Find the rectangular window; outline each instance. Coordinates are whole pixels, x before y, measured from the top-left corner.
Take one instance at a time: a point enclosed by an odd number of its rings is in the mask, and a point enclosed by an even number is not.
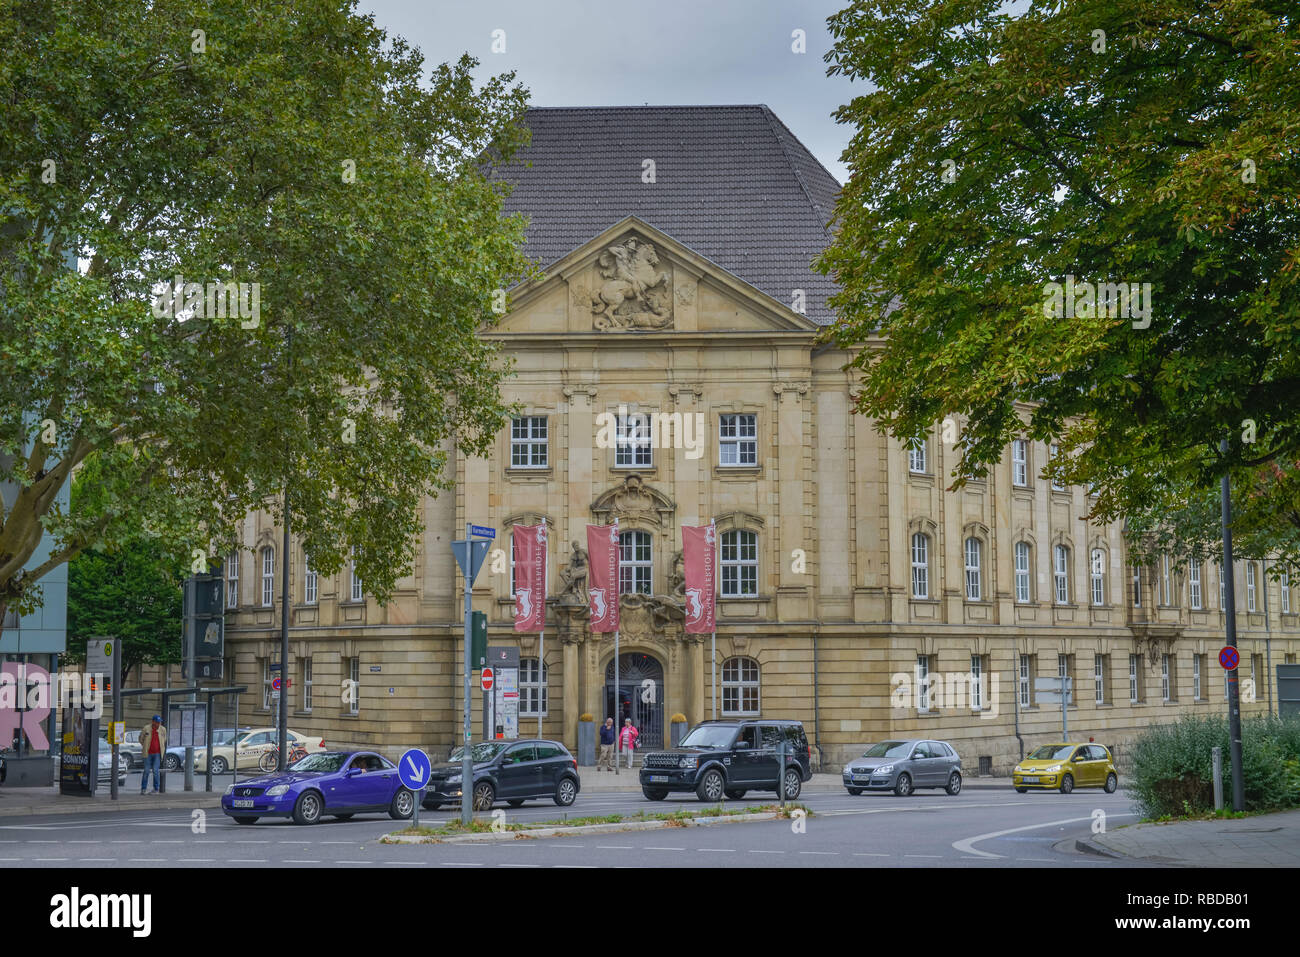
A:
[[[915,533],[912,538],[912,566],[911,570],[912,586],[912,597],[920,599],[928,598],[928,537],[922,533]]]
[[[1095,704],[1100,705],[1105,704],[1105,688],[1106,656],[1098,654],[1094,656],[1094,674],[1095,696]]]
[[[722,713],[726,716],[760,715],[760,674],[757,662],[749,658],[731,658],[724,662],[721,675],[722,697]]]
[[[1055,444],[1051,444],[1049,454],[1049,463],[1055,463],[1059,456],[1059,447]],[[1051,488],[1055,491],[1067,491],[1066,486],[1054,477],[1051,482]]]
[[[1165,553],[1162,557],[1161,567],[1162,605],[1169,606],[1173,605],[1169,556]]]
[[[1069,603],[1068,571],[1069,557],[1069,549],[1063,545],[1056,545],[1055,550],[1055,603],[1064,605]]]
[[[910,443],[908,447],[909,465],[910,472],[923,474],[927,472],[927,462],[928,440],[922,438]]]
[[[652,568],[651,537],[648,532],[635,531],[620,533],[619,580],[619,594],[639,593],[652,594]]]
[[[929,656],[921,655],[917,659],[917,676],[918,710],[923,712],[928,711],[930,702],[928,678],[929,672]]]
[[[1193,697],[1196,702],[1202,700],[1202,688],[1201,684],[1202,676],[1202,661],[1206,656],[1199,654],[1193,656]]]
[[[231,551],[226,561],[227,589],[226,604],[228,608],[236,608],[238,604],[239,571],[240,555],[238,549]]]
[[[1012,444],[1013,485],[1023,487],[1028,486],[1028,441],[1023,439],[1015,439]]]
[[[1093,549],[1091,555],[1091,599],[1094,606],[1104,605],[1104,564],[1105,556],[1103,551],[1099,549]]]
[[[318,600],[318,577],[316,572],[311,568],[309,560],[304,556],[304,600],[305,604],[312,605],[316,604]]]
[[[1252,560],[1245,563],[1245,574],[1247,601],[1247,611],[1253,614],[1256,610],[1256,598],[1257,600],[1256,587],[1255,564]]]
[[[262,700],[262,710],[269,710],[271,706],[272,702],[271,694],[272,690],[272,675],[269,658],[260,659],[261,664],[262,686],[263,693]]]
[[[363,588],[363,584],[356,571],[356,562],[355,557],[351,557],[349,566],[350,574],[350,600],[353,602],[362,602],[364,597]]]
[[[757,466],[756,414],[722,414],[719,419],[719,466]]]
[[[648,468],[653,466],[653,450],[651,446],[651,426],[649,414],[644,413],[632,413],[616,417],[616,436],[615,467],[644,467]]]
[[[721,597],[757,596],[757,536],[755,532],[744,530],[723,532],[721,544]]]
[[[1161,671],[1162,701],[1167,702],[1171,701],[1171,670],[1170,655],[1164,653],[1161,657]]]
[[[548,713],[547,669],[543,666],[539,677],[539,661],[535,658],[524,658],[520,660],[519,685],[519,716],[524,717],[545,717]]]
[[[527,416],[512,418],[511,436],[511,468],[545,468],[548,464],[548,420],[546,416]]]
[[[273,604],[275,563],[274,562],[274,548],[267,547],[262,550],[262,599],[261,603],[263,607],[269,607]]]
[[[1022,654],[1019,658],[1019,687],[1020,707],[1031,707],[1031,690],[1032,686],[1030,656]]]
[[[981,597],[981,542],[972,536],[965,541],[965,565],[966,599],[972,601],[979,601]]]
[[[1133,608],[1141,607],[1141,567],[1136,565],[1131,567],[1132,579],[1132,593]]]
[[[1201,567],[1199,561],[1192,561],[1188,567],[1189,600],[1191,608],[1198,610],[1202,608],[1201,576]]]
[[[1139,655],[1129,654],[1129,681],[1130,703],[1137,703],[1139,700]]]
[[[359,691],[360,661],[359,657],[348,658],[349,692],[347,699],[347,713],[353,715],[359,714]]]
[[[1021,603],[1028,603],[1031,597],[1030,554],[1030,545],[1025,542],[1017,542],[1014,551],[1016,602]]]
[[[299,658],[299,677],[302,697],[301,702],[301,710],[309,713],[312,709],[312,659],[308,657]]]
[[[971,709],[983,709],[984,705],[982,681],[983,674],[982,661],[982,656],[972,655],[971,659],[970,688],[969,693]]]
[[[1289,571],[1285,569],[1281,573],[1279,582],[1280,586],[1281,600],[1281,614],[1290,614],[1291,610],[1291,606],[1289,584]]]

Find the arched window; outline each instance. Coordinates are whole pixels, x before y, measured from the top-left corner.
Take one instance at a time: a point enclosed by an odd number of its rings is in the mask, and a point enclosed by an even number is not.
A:
[[[1070,549],[1064,545],[1057,545],[1054,550],[1055,558],[1054,578],[1055,590],[1055,603],[1064,605],[1069,603],[1069,567]]]
[[[756,715],[760,714],[760,672],[758,664],[753,658],[737,657],[725,660],[722,669],[722,715],[727,716]]]
[[[722,533],[721,538],[721,597],[757,596],[757,536],[755,532],[746,530],[735,530]]]
[[[1090,581],[1091,587],[1091,601],[1094,606],[1100,606],[1105,604],[1105,584],[1104,580],[1105,566],[1105,552],[1101,549],[1093,549],[1091,553]]]
[[[965,569],[966,599],[972,601],[977,601],[981,599],[982,593],[981,571],[982,567],[981,554],[981,541],[973,536],[965,539]]]
[[[619,559],[619,594],[637,593],[652,594],[652,562],[651,537],[648,532],[636,531],[622,532],[619,537],[620,554]]]
[[[1016,543],[1014,552],[1015,585],[1016,599],[1017,603],[1028,603],[1031,599],[1031,547],[1029,543],[1021,541]]]
[[[912,535],[911,566],[912,598],[929,598],[928,589],[928,568],[929,536],[919,532]]]
[[[539,669],[539,660],[535,658],[521,658],[519,676],[519,716],[524,717],[545,717],[548,713],[548,669],[543,663]]]
[[[275,563],[273,547],[268,546],[263,548],[261,552],[262,560],[262,575],[261,580],[262,584],[261,605],[268,608],[273,604]]]

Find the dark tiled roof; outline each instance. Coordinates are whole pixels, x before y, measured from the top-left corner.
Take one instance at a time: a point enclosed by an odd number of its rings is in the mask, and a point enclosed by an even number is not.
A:
[[[812,271],[810,264],[831,241],[827,227],[840,185],[765,105],[542,108],[529,109],[525,121],[532,131],[531,145],[498,174],[516,184],[506,209],[530,216],[525,252],[545,268],[629,215],[640,218],[788,307],[795,289],[806,290],[806,316],[821,325],[832,319],[825,301],[836,289],[832,280]],[[643,183],[643,159],[655,160],[656,183]]]

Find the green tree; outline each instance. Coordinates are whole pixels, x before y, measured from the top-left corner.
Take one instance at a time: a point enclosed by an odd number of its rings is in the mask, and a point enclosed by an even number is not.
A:
[[[42,575],[96,542],[117,548],[143,532],[185,552],[213,555],[235,540],[235,525],[250,510],[269,507],[277,518],[287,475],[292,522],[321,573],[337,572],[351,545],[368,590],[383,600],[412,559],[424,496],[449,486],[445,465],[455,450],[481,454],[506,421],[498,386],[508,370],[496,346],[478,336],[502,289],[527,274],[520,218],[502,216],[503,187],[491,180],[492,161],[509,157],[527,137],[519,122],[527,96],[508,73],[474,86],[470,56],[424,73],[422,55],[341,0],[296,0],[292,5],[240,0],[0,0],[0,482],[17,488],[0,520],[0,606],[31,607]],[[83,508],[63,513],[53,499],[74,468],[94,459],[103,482]],[[45,529],[58,541],[50,560],[22,575]],[[213,282],[242,283],[237,318],[225,290],[206,299]],[[175,316],[166,315],[173,290],[155,296],[178,275],[184,295]]]
[[[115,550],[93,546],[81,552],[69,564],[68,617],[68,654],[75,660],[84,661],[87,639],[99,636],[116,638],[122,652],[123,684],[129,684],[130,670],[141,664],[163,664],[180,662],[182,650],[183,581],[188,574],[187,556],[170,553],[161,539],[139,536],[121,543]],[[86,493],[101,482],[92,465],[74,477],[71,506],[74,511],[84,504]]]
[[[844,156],[852,172],[837,208],[837,238],[818,263],[843,286],[833,302],[842,320],[829,333],[863,373],[858,407],[900,438],[915,436],[947,416],[964,425],[957,484],[997,463],[1016,434],[1058,442],[1063,453],[1049,472],[1067,483],[1096,483],[1098,520],[1145,514],[1156,518],[1171,504],[1210,494],[1225,469],[1259,497],[1251,507],[1259,527],[1291,520],[1300,531],[1300,473],[1290,465],[1300,458],[1300,298],[1297,293],[1300,222],[1300,34],[1291,0],[1094,0],[1088,3],[1032,2],[1016,17],[998,0],[876,0],[856,3],[831,18],[830,72],[868,81],[870,87],[839,110],[836,118],[857,128]],[[1127,316],[1054,293],[1072,277],[1075,283],[1138,285]],[[1224,436],[1233,439],[1226,457],[1217,448]]]

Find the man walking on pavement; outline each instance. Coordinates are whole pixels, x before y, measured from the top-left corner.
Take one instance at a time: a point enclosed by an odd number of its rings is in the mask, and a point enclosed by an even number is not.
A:
[[[613,718],[608,717],[600,730],[600,753],[597,764],[597,770],[608,770],[613,771],[613,750],[616,735]]]
[[[143,729],[140,736],[143,752],[141,790],[142,795],[146,793],[149,775],[151,768],[154,776],[153,793],[159,793],[161,760],[166,750],[167,731],[161,722],[161,717],[155,713],[151,720],[151,725]]]
[[[633,768],[633,751],[636,741],[639,736],[639,732],[632,724],[631,718],[625,718],[625,723],[620,733],[620,742],[623,749],[628,753],[628,769]]]

